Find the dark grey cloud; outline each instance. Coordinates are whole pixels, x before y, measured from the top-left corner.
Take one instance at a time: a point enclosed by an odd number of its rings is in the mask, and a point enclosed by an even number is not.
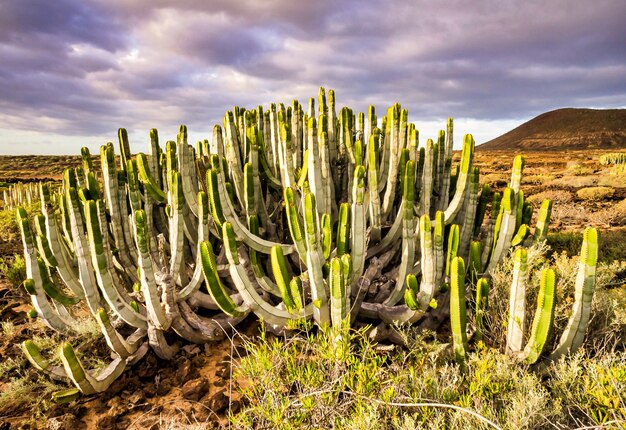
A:
[[[499,121],[527,119],[547,110],[566,106],[623,107],[626,96],[626,4],[621,0],[597,0],[593,2],[484,0],[470,2],[458,0],[402,2],[388,0],[295,2],[291,0],[228,0],[167,2],[163,0],[61,0],[57,1],[7,0],[0,3],[0,136],[0,153],[10,153],[13,145],[34,142],[33,133],[46,142],[69,142],[63,151],[77,152],[76,141],[82,136],[91,144],[105,136],[115,137],[116,127],[125,126],[142,142],[151,126],[175,132],[178,123],[187,123],[197,137],[209,136],[213,123],[219,123],[224,112],[235,104],[251,107],[275,101],[306,103],[320,85],[337,90],[338,102],[363,110],[374,103],[381,114],[396,100],[409,108],[411,120],[431,124],[451,116],[489,127]]]

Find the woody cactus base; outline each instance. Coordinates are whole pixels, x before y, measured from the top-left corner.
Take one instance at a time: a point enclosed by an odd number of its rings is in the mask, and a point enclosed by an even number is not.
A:
[[[54,378],[71,381],[84,395],[105,390],[123,371],[151,350],[166,360],[175,356],[180,342],[169,343],[174,332],[183,342],[204,343],[219,339],[250,314],[258,316],[272,332],[283,333],[310,322],[336,330],[353,324],[413,324],[434,330],[451,314],[456,354],[461,360],[468,346],[464,327],[466,286],[478,285],[477,316],[487,298],[486,278],[512,247],[518,249],[546,238],[552,202],[543,201],[532,233],[533,208],[520,189],[524,164],[521,155],[514,158],[510,184],[501,194],[480,183],[479,170],[473,166],[474,139],[465,135],[458,164],[453,162],[453,121],[448,119],[447,129],[421,146],[415,125],[408,122],[408,111],[395,103],[380,120],[371,105],[366,116],[346,107],[336,110],[334,92],[320,89],[317,106],[312,98],[306,111],[296,100],[290,106],[271,104],[267,110],[234,107],[214,129],[212,139],[188,145],[186,127],[181,125],[177,139],[160,146],[157,130],[150,130],[150,154],[132,154],[125,129],[119,131],[119,157],[110,142],[100,148],[101,171],[94,170],[88,149],[82,149],[82,167],[66,170],[61,188],[53,193],[45,183],[38,186],[42,213],[32,218],[18,208],[28,279],[24,285],[40,318],[55,331],[72,332],[76,310],[85,309],[96,319],[114,358],[108,367],[97,374],[84,367],[70,343],[59,345],[60,366],[52,365],[32,341],[22,346],[31,363]],[[588,319],[588,307],[567,332],[579,333],[558,351],[569,352],[579,345]],[[544,336],[552,321],[542,315],[539,330]],[[545,307],[551,299],[550,276],[546,275]],[[59,400],[71,400],[78,391],[59,393]],[[542,352],[531,344],[535,356]]]

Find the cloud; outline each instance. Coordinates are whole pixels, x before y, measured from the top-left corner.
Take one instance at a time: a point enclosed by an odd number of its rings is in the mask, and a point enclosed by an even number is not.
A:
[[[174,135],[179,123],[187,123],[194,138],[210,137],[211,128],[232,105],[249,106],[298,99],[305,105],[321,85],[335,89],[338,103],[362,110],[375,103],[380,113],[397,100],[409,109],[410,119],[429,130],[452,115],[458,123],[481,128],[474,133],[492,138],[510,124],[558,107],[623,107],[626,94],[626,28],[623,24],[626,6],[622,0],[597,0],[592,3],[558,0],[521,2],[486,0],[471,2],[457,0],[402,2],[387,0],[334,2],[327,0],[314,2],[231,0],[165,2],[161,0],[63,0],[52,2],[36,0],[6,0],[0,4],[0,123],[3,138],[0,153],[14,153],[16,146],[45,140],[49,144],[33,146],[32,151],[77,153],[77,141],[84,138],[89,145],[107,137],[114,140],[117,127],[124,126],[143,144],[149,128],[154,127]]]

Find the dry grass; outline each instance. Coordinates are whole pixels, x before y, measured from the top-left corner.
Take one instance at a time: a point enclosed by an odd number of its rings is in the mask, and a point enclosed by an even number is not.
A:
[[[557,205],[571,202],[574,198],[574,194],[569,191],[565,190],[557,189],[550,189],[528,196],[526,200],[536,205],[540,205],[544,199],[549,199],[553,201],[554,205]]]

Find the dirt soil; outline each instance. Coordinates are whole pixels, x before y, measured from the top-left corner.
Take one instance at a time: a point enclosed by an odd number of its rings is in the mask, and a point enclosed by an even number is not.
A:
[[[0,410],[0,430],[17,428],[90,429],[145,429],[172,428],[172,423],[201,424],[203,428],[227,428],[228,414],[237,412],[243,406],[232,377],[233,364],[245,353],[240,336],[236,335],[231,339],[204,345],[184,344],[177,357],[169,362],[158,359],[152,352],[115,382],[107,392],[97,396],[86,396],[69,405],[56,405],[45,412],[45,416],[37,421],[33,420],[32,411],[18,406],[9,410]],[[562,201],[555,201],[551,230],[580,231],[588,224],[600,227],[602,237],[618,236],[626,240],[626,175],[614,175],[597,162],[599,156],[606,151],[525,152],[526,165],[522,187],[527,198],[544,193]],[[0,334],[0,356],[5,360],[25,361],[18,344],[32,336],[32,328],[26,313],[29,309],[27,295],[11,287],[6,279],[0,279],[0,321],[10,321],[16,329],[12,340],[8,341]],[[0,157],[0,182],[32,181],[44,178],[59,179],[63,168],[80,163],[79,157]],[[485,181],[497,189],[505,187],[509,179],[514,153],[510,151],[483,151],[476,152],[475,165],[481,169],[481,182]],[[612,194],[595,200],[582,198],[577,195],[579,188],[605,186],[613,189]],[[0,257],[9,258],[22,247],[14,240],[8,242],[0,237]],[[247,336],[255,336],[259,331],[258,321],[251,317],[237,327]],[[27,364],[25,368],[31,370],[30,379],[44,378]],[[0,380],[0,392],[7,382]],[[536,212],[541,200],[534,205]]]

